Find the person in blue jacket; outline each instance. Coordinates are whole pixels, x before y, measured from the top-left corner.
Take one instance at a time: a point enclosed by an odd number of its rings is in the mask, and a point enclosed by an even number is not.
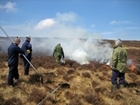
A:
[[[30,61],[28,62],[25,58],[23,58],[24,64],[24,75],[29,75],[29,70],[30,64],[28,63],[31,62],[32,52],[32,45],[30,43],[31,39],[30,36],[26,36],[26,39],[22,46],[23,51],[24,50],[26,58]]]
[[[13,43],[8,47],[8,65],[9,69],[8,80],[8,85],[13,86],[14,86],[13,78],[14,79],[15,77],[16,82],[19,78],[18,69],[18,65],[19,53],[24,54],[24,51],[20,48],[17,46],[20,44],[20,40],[17,36],[17,38],[15,38]]]

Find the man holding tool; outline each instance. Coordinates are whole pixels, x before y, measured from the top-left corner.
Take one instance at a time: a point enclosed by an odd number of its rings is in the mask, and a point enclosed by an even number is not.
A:
[[[23,51],[24,50],[26,58],[30,61],[31,61],[32,53],[32,45],[30,43],[31,39],[30,36],[26,36],[26,39],[22,46]],[[29,75],[29,69],[30,65],[26,59],[24,58],[23,57],[24,65],[24,75]]]
[[[115,89],[116,90],[118,84],[117,81],[118,83],[117,79],[119,78],[119,84],[120,88],[124,87],[125,85],[125,75],[126,71],[127,59],[127,51],[123,48],[121,43],[121,39],[117,39],[116,41],[115,39],[115,45],[112,56],[111,69],[112,67],[112,75],[111,80],[112,86],[111,91],[112,93]]]
[[[24,54],[24,51],[20,48],[17,46],[20,44],[20,40],[17,36],[14,40],[14,41],[8,48],[8,65],[9,69],[8,80],[8,85],[13,86],[14,86],[14,85],[13,79],[14,77],[17,82],[19,78],[18,69],[18,61],[19,53]]]
[[[58,43],[55,47],[53,51],[53,57],[55,57],[57,64],[61,65],[61,59],[63,58],[64,60],[64,53],[63,48],[62,48],[60,43]]]
[[[26,57],[24,54],[24,53],[23,49],[22,52],[23,50],[22,55],[32,67],[35,71],[36,73],[39,77],[40,82],[43,84],[43,77],[32,64]],[[14,45],[15,43],[4,30],[0,25],[0,28],[5,34]],[[20,41],[17,43],[19,46]],[[11,51],[8,52],[11,53]],[[13,49],[13,51],[14,51],[14,50]],[[19,53],[20,53],[20,52],[19,51]]]

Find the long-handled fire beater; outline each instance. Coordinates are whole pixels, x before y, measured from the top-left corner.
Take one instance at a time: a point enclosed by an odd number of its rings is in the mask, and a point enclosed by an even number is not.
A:
[[[32,67],[36,73],[40,78],[39,79],[42,84],[43,84],[43,77],[32,64],[26,57],[24,54],[22,54],[23,56]],[[4,30],[0,25],[0,27],[1,29],[9,39],[14,45],[14,43],[13,41],[9,36]]]

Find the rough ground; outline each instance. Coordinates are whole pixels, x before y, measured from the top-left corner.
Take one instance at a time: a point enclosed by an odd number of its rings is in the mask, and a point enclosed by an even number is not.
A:
[[[110,92],[111,81],[110,83],[111,72],[110,68],[104,64],[100,64],[97,62],[92,61],[90,64],[82,65],[79,64],[74,61],[67,59],[65,64],[61,66],[57,65],[53,57],[52,56],[42,55],[34,52],[32,60],[32,63],[43,78],[43,85],[40,81],[40,77],[39,77],[31,66],[30,71],[30,76],[23,76],[23,63],[21,58],[19,61],[19,67],[20,80],[18,84],[14,87],[7,87],[7,76],[8,72],[7,59],[7,54],[1,52],[0,55],[0,105],[37,105],[42,99],[46,98],[42,105],[140,105],[140,49],[140,41],[123,41],[123,46],[127,49],[128,53],[128,57],[129,61],[128,70],[126,74],[126,88],[122,89],[117,89],[112,95]],[[60,87],[57,91],[53,91],[63,83],[66,83]],[[111,43],[113,41],[108,41]]]

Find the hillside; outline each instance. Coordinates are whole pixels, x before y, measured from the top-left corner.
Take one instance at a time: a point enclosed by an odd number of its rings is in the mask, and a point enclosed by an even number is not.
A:
[[[40,78],[32,67],[30,69],[30,76],[24,76],[23,69],[23,64],[22,59],[19,59],[19,65],[18,67],[20,76],[20,80],[18,84],[14,87],[7,87],[7,76],[8,72],[7,59],[7,54],[4,52],[0,52],[0,105],[36,105],[40,102],[45,98],[45,101],[41,105],[140,105],[140,48],[140,41],[123,41],[123,46],[128,52],[128,59],[129,61],[128,70],[126,74],[126,87],[123,89],[118,89],[112,95],[110,92],[111,83],[110,79],[111,75],[111,71],[109,67],[104,64],[106,63],[101,63],[93,61],[90,62],[90,64],[85,64],[81,65],[73,60],[66,59],[66,63],[60,66],[56,64],[54,59],[52,56],[45,54],[44,55],[37,52],[33,53],[32,63],[37,70],[43,78],[43,85],[40,81]],[[107,41],[112,44],[112,41]],[[60,89],[58,87],[61,85]],[[58,88],[58,90],[54,90]]]

